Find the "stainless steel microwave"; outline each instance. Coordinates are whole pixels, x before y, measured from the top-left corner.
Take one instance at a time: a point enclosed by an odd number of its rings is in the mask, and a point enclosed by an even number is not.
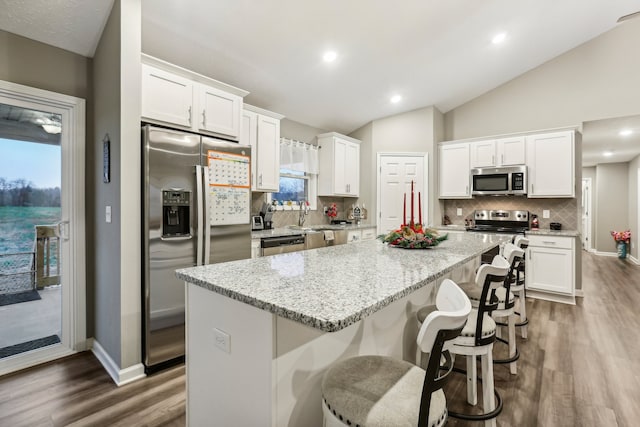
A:
[[[471,169],[472,189],[472,195],[527,195],[527,171],[526,166],[515,166],[513,167],[497,167],[477,168]]]

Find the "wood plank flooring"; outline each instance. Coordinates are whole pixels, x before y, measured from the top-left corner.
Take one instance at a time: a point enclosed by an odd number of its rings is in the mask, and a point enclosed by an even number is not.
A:
[[[496,385],[504,400],[504,409],[498,420],[498,426],[528,426],[633,427],[640,421],[640,267],[617,259],[583,253],[583,283],[585,298],[579,298],[576,307],[529,299],[527,309],[530,316],[529,339],[518,338],[518,346],[521,352],[517,375],[510,375],[508,365],[494,365]],[[83,353],[59,361],[0,378],[0,426],[185,426],[185,379],[183,365],[122,387],[117,388],[91,353]],[[464,377],[456,375],[445,389],[449,408],[456,411],[472,411],[465,401]],[[450,418],[447,426],[471,426],[480,424]],[[504,350],[499,348],[495,353],[496,357],[502,357]]]

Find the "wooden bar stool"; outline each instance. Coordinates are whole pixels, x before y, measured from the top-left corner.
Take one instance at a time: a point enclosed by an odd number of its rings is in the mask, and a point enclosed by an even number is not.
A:
[[[425,318],[417,337],[417,346],[430,355],[426,370],[406,361],[384,356],[358,356],[335,363],[324,375],[322,384],[324,427],[358,426],[384,427],[403,426],[435,427],[444,425],[447,419],[446,401],[442,388],[453,366],[450,355],[446,348],[447,343],[459,335],[471,311],[471,304],[465,294],[453,281],[446,279],[440,286],[436,299],[436,309]],[[439,375],[441,356],[448,361],[449,371],[443,375]]]
[[[514,245],[525,251],[525,255],[519,265],[512,280],[511,290],[517,299],[517,306],[516,315],[520,316],[520,321],[514,325],[521,328],[521,335],[523,339],[527,339],[528,325],[529,322],[526,311],[526,296],[525,281],[526,259],[526,250],[529,244],[529,240],[525,236],[517,235],[513,241]]]
[[[475,280],[481,290],[477,308],[472,309],[469,315],[468,320],[460,335],[447,345],[450,353],[466,356],[466,372],[453,368],[457,372],[465,373],[467,377],[467,402],[472,405],[477,405],[477,356],[481,357],[483,404],[484,413],[477,415],[449,412],[450,416],[461,419],[477,421],[485,421],[485,426],[496,426],[495,419],[502,410],[502,401],[494,386],[492,349],[496,336],[496,322],[491,318],[491,314],[498,306],[497,289],[503,286],[509,270],[509,265],[503,257],[496,255],[491,264],[484,264],[478,269]],[[418,322],[422,322],[433,309],[431,305],[419,310],[417,314]],[[421,358],[417,358],[419,363]]]

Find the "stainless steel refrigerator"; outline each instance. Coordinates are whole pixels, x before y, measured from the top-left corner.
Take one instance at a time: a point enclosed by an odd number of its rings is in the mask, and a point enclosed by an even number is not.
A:
[[[250,147],[231,142],[178,131],[145,125],[142,129],[143,155],[143,250],[144,254],[143,287],[143,359],[148,372],[178,360],[185,355],[185,285],[175,277],[175,270],[180,268],[251,258],[251,239],[250,210],[251,200],[250,175]]]

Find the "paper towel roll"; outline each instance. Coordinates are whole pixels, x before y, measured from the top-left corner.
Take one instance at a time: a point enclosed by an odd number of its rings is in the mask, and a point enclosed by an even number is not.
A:
[[[334,239],[334,232],[331,230],[325,230],[323,231],[324,235],[324,240],[327,241],[333,241]]]

